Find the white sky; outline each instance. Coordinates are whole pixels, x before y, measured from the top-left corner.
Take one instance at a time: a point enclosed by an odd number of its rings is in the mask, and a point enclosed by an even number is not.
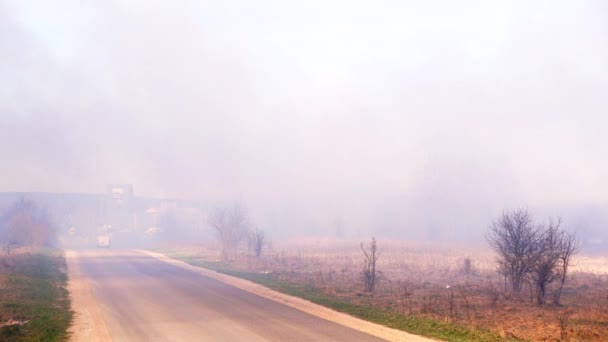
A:
[[[504,208],[523,205],[559,213],[558,209],[585,206],[605,208],[608,168],[606,139],[608,86],[608,3],[601,1],[90,1],[0,1],[0,140],[0,154],[6,159],[0,189],[8,191],[101,191],[106,182],[134,183],[138,194],[244,202],[263,225],[324,227],[338,221],[362,231],[412,229],[420,232],[480,231]]]

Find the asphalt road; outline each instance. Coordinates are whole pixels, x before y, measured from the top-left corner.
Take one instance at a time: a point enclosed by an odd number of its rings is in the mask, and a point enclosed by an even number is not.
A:
[[[377,338],[284,305],[157,259],[134,251],[116,251],[111,249],[79,251],[71,262],[78,265],[80,276],[86,281],[93,303],[85,304],[98,306],[99,315],[109,336],[115,341],[352,341],[382,341]]]

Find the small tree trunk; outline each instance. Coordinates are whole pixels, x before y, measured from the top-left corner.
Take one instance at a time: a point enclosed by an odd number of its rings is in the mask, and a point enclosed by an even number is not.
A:
[[[554,294],[553,299],[553,303],[556,305],[561,306],[561,296],[565,282],[565,277],[562,276],[560,279],[560,282],[558,287]]]
[[[523,279],[520,278],[522,277],[514,276],[513,275],[512,284],[512,291],[515,293],[520,293],[521,291]]]
[[[537,287],[537,304],[539,305],[543,305],[545,301],[546,288],[544,283],[540,282]]]

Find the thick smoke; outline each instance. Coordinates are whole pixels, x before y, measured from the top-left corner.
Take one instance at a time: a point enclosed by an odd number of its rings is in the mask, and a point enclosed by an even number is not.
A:
[[[0,0],[0,153],[3,167],[0,188],[4,191],[101,192],[107,183],[133,183],[138,194],[163,197],[199,199],[216,203],[239,202],[247,206],[258,224],[283,235],[324,234],[359,236],[371,233],[417,238],[482,240],[488,222],[505,208],[527,206],[541,214],[560,215],[594,239],[607,239],[601,228],[605,215],[608,162],[603,158],[608,149],[603,130],[607,126],[608,52],[608,9],[603,1],[529,3],[523,0],[497,4],[481,1],[427,3],[392,1],[255,1],[58,1],[52,2]]]

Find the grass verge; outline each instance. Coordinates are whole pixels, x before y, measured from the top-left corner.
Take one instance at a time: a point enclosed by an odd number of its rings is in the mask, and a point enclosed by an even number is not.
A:
[[[414,315],[406,316],[394,311],[369,305],[354,303],[345,299],[326,294],[308,285],[300,285],[277,279],[271,274],[266,274],[236,270],[224,262],[211,262],[195,257],[163,250],[159,251],[169,257],[183,261],[194,266],[201,267],[225,274],[245,279],[283,293],[301,298],[326,307],[372,322],[396,329],[423,336],[430,337],[452,342],[489,342],[516,341],[511,339],[506,339],[490,331],[473,329],[472,328],[438,320]]]
[[[66,288],[67,279],[65,260],[60,250],[41,250],[33,253],[4,256],[0,257],[0,324],[4,324],[10,320],[28,323],[21,324],[3,325],[0,329],[0,341],[62,341],[67,340],[67,332],[72,316],[68,292]]]

